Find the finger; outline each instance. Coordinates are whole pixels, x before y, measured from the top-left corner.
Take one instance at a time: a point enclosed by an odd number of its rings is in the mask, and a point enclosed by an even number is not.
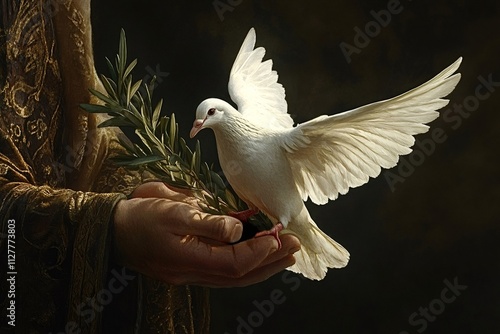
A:
[[[236,281],[234,286],[241,287],[261,282],[295,264],[296,260],[292,254],[287,254],[286,256],[278,260],[273,262],[257,268],[243,277]]]
[[[234,281],[232,285],[234,287],[242,287],[258,283],[264,281],[268,279],[272,276],[278,273],[295,264],[295,259],[293,255],[289,254],[284,257],[276,261],[263,266],[257,268],[246,275]]]
[[[197,208],[183,202],[170,201],[162,198],[151,198],[147,199],[133,199],[129,201],[141,201],[142,208],[149,221],[158,222],[164,222],[163,226],[172,233],[181,236],[191,235],[222,242],[226,244],[235,242],[241,239],[243,228],[242,223],[235,218],[229,216],[213,215],[202,212]]]
[[[267,258],[263,260],[260,266],[264,266],[285,257],[290,254],[291,255],[300,250],[301,245],[299,239],[295,236],[290,234],[280,235],[280,239],[282,243],[282,247],[275,252],[270,254]]]
[[[261,267],[259,267],[241,277],[230,277],[218,275],[208,275],[201,277],[193,277],[191,284],[195,284],[215,288],[228,287],[243,287],[258,283],[268,279],[272,276],[295,264],[295,258],[289,253],[288,255],[278,260]]]
[[[216,246],[203,243],[198,240],[191,239],[187,242],[182,243],[185,247],[183,254],[189,260],[191,268],[184,268],[191,271],[194,267],[198,273],[203,273],[207,275],[223,276],[231,278],[238,278],[242,277],[259,266],[270,254],[276,252],[278,247],[277,241],[271,236],[267,236],[256,239],[250,239],[234,245]]]

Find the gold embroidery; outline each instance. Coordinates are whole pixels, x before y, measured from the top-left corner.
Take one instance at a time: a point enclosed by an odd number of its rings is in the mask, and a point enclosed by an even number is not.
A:
[[[10,124],[10,129],[9,134],[10,132],[10,138],[14,140],[14,141],[18,141],[21,136],[22,133],[20,125],[16,124]]]
[[[23,68],[18,69],[20,72],[13,81],[9,80],[6,84],[5,88],[6,96],[6,104],[14,110],[17,114],[23,118],[27,118],[31,116],[35,108],[35,104],[40,101],[40,96],[47,71],[47,67],[52,64],[51,59],[54,46],[53,44],[49,46],[46,39],[45,22],[43,11],[40,9],[42,5],[41,1],[36,5],[39,9],[35,10],[23,0],[19,6],[20,9],[16,18],[17,22],[8,29],[6,35],[9,37],[6,44],[7,52],[7,58],[12,62],[16,64],[24,64]]]
[[[52,171],[52,166],[48,165],[44,165],[43,167],[43,171],[45,175],[50,175]]]
[[[9,167],[5,164],[4,163],[0,163],[0,176],[3,176],[7,174],[8,170]]]
[[[28,133],[32,135],[36,135],[36,136],[38,140],[42,139],[44,133],[47,129],[47,125],[45,124],[41,118],[40,118],[35,121],[28,121],[27,124],[28,129]]]

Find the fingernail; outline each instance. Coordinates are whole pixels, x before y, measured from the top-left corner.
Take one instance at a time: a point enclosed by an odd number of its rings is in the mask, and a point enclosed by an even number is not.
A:
[[[301,247],[293,247],[289,249],[288,252],[289,254],[293,254],[301,249],[299,248]]]

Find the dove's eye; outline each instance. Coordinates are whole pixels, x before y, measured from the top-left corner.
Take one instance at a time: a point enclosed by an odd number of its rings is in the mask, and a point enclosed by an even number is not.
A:
[[[211,108],[209,109],[207,114],[210,116],[214,115],[216,110],[215,108]]]

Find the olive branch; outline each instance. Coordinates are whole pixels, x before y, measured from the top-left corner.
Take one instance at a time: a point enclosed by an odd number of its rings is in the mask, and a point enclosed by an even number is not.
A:
[[[184,139],[179,136],[174,112],[169,116],[161,116],[162,98],[154,105],[153,100],[156,76],[147,82],[140,80],[133,82],[132,71],[137,64],[137,58],[127,65],[127,49],[125,32],[122,28],[120,35],[119,48],[114,64],[106,57],[106,61],[110,76],[99,75],[106,92],[105,94],[90,88],[91,93],[99,99],[103,104],[80,104],[81,108],[90,113],[106,113],[111,117],[98,125],[99,128],[108,127],[131,128],[133,132],[123,131],[129,141],[118,138],[119,142],[123,146],[125,153],[112,160],[116,165],[149,172],[161,181],[178,188],[190,189],[198,200],[200,208],[207,213],[216,214],[225,214],[246,210],[247,206],[226,184],[220,175],[214,171],[213,167],[202,161],[200,143],[196,141],[195,149],[191,150]],[[260,213],[249,220],[259,231],[271,228],[272,224],[268,217]],[[127,133],[135,133],[139,140],[132,135]]]

